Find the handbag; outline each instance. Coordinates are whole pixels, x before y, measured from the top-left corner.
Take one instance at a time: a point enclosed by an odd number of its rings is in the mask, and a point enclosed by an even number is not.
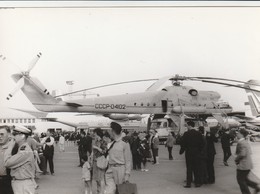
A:
[[[114,141],[106,152],[105,155],[103,155],[99,157],[95,160],[97,160],[97,167],[103,170],[106,169],[107,169],[108,165],[108,161],[107,156],[109,151],[113,146],[115,142],[116,141]]]
[[[127,182],[128,183],[118,184],[117,187],[116,194],[138,194],[137,190],[137,186],[136,184]]]
[[[106,169],[108,165],[108,159],[103,155],[101,156],[96,159],[97,161],[97,167],[103,170],[104,169]]]

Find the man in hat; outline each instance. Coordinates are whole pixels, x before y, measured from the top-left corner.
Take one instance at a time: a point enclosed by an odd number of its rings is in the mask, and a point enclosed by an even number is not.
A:
[[[236,149],[236,153],[237,157],[236,156],[235,161],[237,165],[237,181],[240,187],[242,194],[251,194],[251,193],[248,187],[249,186],[255,189],[255,193],[259,193],[260,189],[259,185],[255,182],[249,179],[249,174],[251,170],[253,167],[251,155],[252,153],[251,148],[246,138],[248,134],[248,132],[245,128],[241,128],[237,134],[238,140],[239,138]]]
[[[4,154],[6,151],[8,147],[8,143],[10,138],[10,134],[11,130],[9,126],[3,125],[4,126],[0,126],[0,193],[3,194],[13,194],[12,185],[11,187],[11,182],[10,169],[7,169],[4,165]]]
[[[34,194],[35,192],[34,171],[35,173],[34,157],[32,149],[30,147],[27,142],[27,139],[30,133],[30,130],[24,127],[15,126],[13,130],[14,141],[10,141],[9,146],[5,153],[4,157],[5,167],[10,168],[11,170],[12,183],[12,187],[14,192],[14,194],[21,194],[30,193]],[[12,153],[15,143],[19,146],[18,147],[17,153]]]
[[[131,166],[132,157],[130,149],[130,145],[122,140],[122,130],[121,125],[115,122],[111,122],[112,135],[114,140],[111,144],[109,148],[108,147],[109,163],[108,168],[105,175],[105,180],[106,184],[105,193],[108,194],[115,194],[116,190],[116,185],[121,184],[124,182],[128,182],[130,176]]]

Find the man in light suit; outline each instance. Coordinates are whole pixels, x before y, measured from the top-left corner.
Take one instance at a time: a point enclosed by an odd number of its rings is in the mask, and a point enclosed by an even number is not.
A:
[[[236,149],[236,153],[237,157],[236,156],[235,161],[237,165],[237,181],[240,187],[242,194],[251,194],[251,193],[248,187],[249,186],[255,189],[255,194],[260,192],[260,188],[257,183],[249,179],[249,174],[251,170],[253,167],[251,155],[252,153],[250,146],[246,138],[248,134],[248,133],[245,128],[241,128],[237,135],[238,139],[239,139],[238,142]]]

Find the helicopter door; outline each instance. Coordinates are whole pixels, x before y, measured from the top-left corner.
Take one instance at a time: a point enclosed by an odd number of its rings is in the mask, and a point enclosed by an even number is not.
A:
[[[163,112],[167,112],[167,100],[163,100],[161,101],[162,103],[162,110]]]

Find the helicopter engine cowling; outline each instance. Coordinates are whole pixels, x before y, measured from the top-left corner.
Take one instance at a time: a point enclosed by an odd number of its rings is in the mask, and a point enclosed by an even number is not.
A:
[[[187,107],[181,106],[177,106],[173,108],[172,111],[174,113],[202,113],[206,112],[206,107]]]
[[[113,120],[123,121],[134,120],[140,121],[142,118],[143,117],[139,114],[117,114],[111,113],[113,114],[108,114],[102,115],[109,118]]]
[[[122,120],[126,121],[129,120],[129,119],[127,114],[112,114],[114,113],[105,115],[103,115],[113,120]]]

